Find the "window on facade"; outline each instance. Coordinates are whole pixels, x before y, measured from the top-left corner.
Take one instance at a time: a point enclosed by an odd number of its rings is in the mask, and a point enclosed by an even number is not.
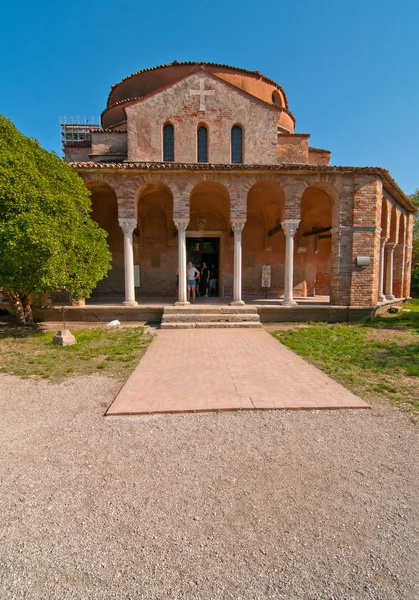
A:
[[[198,128],[197,139],[197,159],[199,163],[204,163],[208,162],[208,132],[206,126],[201,126]]]
[[[276,105],[280,107],[282,106],[281,97],[277,90],[274,90],[272,94],[272,104]]]
[[[233,126],[231,133],[231,159],[232,163],[243,163],[243,132],[240,126]]]
[[[174,127],[170,124],[166,124],[163,128],[163,161],[168,162],[174,162]]]

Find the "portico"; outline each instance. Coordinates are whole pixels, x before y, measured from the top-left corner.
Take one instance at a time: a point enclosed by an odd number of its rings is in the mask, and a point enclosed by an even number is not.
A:
[[[92,192],[93,217],[108,233],[108,242],[112,255],[112,269],[94,292],[93,297],[122,298],[123,306],[135,309],[151,298],[187,309],[186,261],[214,263],[217,298],[237,309],[259,297],[290,311],[306,299],[329,298],[329,306],[374,309],[381,303],[409,296],[412,229],[414,207],[384,168],[330,166],[330,151],[309,146],[309,134],[295,132],[295,120],[282,87],[259,73],[212,63],[175,63],[132,74],[112,88],[100,128],[86,131],[86,141],[65,143],[66,157]]]

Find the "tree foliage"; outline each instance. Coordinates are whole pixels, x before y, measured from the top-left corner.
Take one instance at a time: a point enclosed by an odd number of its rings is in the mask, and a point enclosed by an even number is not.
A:
[[[72,293],[75,299],[89,297],[97,282],[106,275],[110,267],[111,256],[106,243],[107,233],[92,220],[90,195],[78,174],[54,153],[45,151],[36,140],[26,137],[18,131],[8,118],[0,116],[0,291],[16,305],[19,320],[29,322],[31,318],[30,302],[33,295],[45,293],[52,290],[66,290]]]
[[[414,216],[413,244],[412,259],[412,289],[417,295],[419,292],[419,211]],[[419,189],[417,189],[414,194],[410,195],[410,198],[415,205],[419,208]]]

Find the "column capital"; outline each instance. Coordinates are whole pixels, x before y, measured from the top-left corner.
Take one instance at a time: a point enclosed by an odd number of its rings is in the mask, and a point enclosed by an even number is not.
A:
[[[245,222],[242,222],[232,221],[231,224],[232,229],[235,234],[240,233],[242,232],[245,224]]]
[[[287,219],[283,221],[282,220],[281,225],[283,230],[286,236],[294,236],[299,225],[300,221],[300,220],[291,219]]]
[[[391,243],[386,243],[385,248],[386,252],[388,253],[393,252],[396,246],[397,246],[397,242],[389,242]]]
[[[136,219],[129,218],[125,219],[126,218],[121,218],[119,219],[118,220],[119,224],[125,234],[132,234],[137,225],[137,223]]]
[[[189,223],[189,219],[174,219],[174,222],[176,227],[178,231],[186,231],[187,228]]]

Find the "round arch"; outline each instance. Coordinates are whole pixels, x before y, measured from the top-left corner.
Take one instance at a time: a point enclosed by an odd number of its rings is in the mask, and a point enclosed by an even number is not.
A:
[[[173,207],[174,197],[171,188],[163,181],[156,179],[149,178],[137,189],[136,198],[137,227],[134,231],[134,263],[137,274],[137,296],[142,297],[163,297],[176,296],[177,246],[176,229],[173,222]]]
[[[102,179],[93,179],[85,181],[85,184],[91,193],[92,211],[92,218],[96,223],[108,233],[107,242],[112,255],[111,269],[106,277],[100,281],[93,292],[92,297],[96,301],[101,297],[124,295],[124,255],[123,236],[118,219],[118,204],[116,191],[108,182]]]
[[[392,243],[397,243],[398,236],[397,225],[397,211],[396,207],[392,204],[390,215],[390,234],[389,241]]]
[[[332,229],[339,224],[339,210],[338,193],[335,187],[327,182],[315,182],[308,186],[301,197],[301,218],[299,228],[295,237],[296,254],[295,256],[294,285],[301,288],[303,295],[312,296],[320,295],[325,296],[331,296],[331,278]]]
[[[233,282],[233,248],[231,242],[231,228],[230,223],[231,201],[228,189],[218,181],[210,179],[206,179],[195,184],[190,193],[190,221],[186,232],[187,260],[191,260],[198,269],[204,262],[216,272],[217,286],[216,293],[220,296],[232,294]]]
[[[381,223],[380,221],[381,229],[381,234],[382,238],[387,236],[389,221],[389,216],[388,205],[387,201],[385,197],[382,198],[381,219]]]
[[[243,231],[243,293],[250,295],[260,295],[262,291],[262,265],[271,265],[271,287],[267,291],[269,296],[278,298],[284,287],[285,238],[281,225],[285,212],[285,191],[278,182],[267,178],[255,180],[248,191],[247,198],[247,219]]]

